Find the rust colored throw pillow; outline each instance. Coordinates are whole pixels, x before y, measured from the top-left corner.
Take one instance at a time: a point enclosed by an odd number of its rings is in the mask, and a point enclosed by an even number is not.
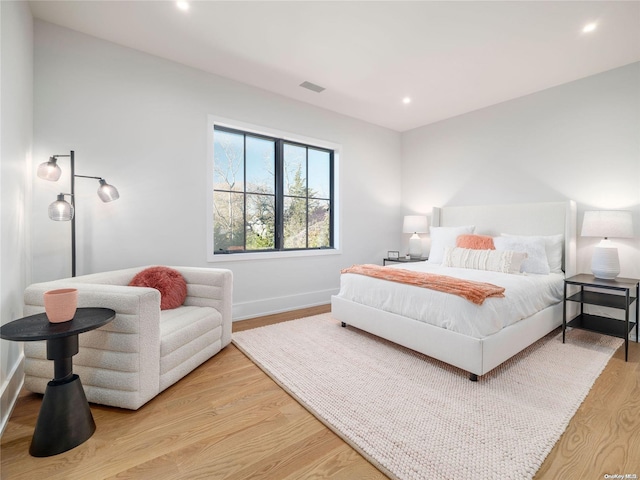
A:
[[[187,295],[187,287],[186,282],[182,275],[177,271],[167,267],[158,266],[145,269],[136,274],[128,286],[148,287],[157,289],[161,295],[161,310],[173,309],[182,305]]]
[[[495,250],[493,239],[491,236],[484,235],[470,234],[464,234],[458,236],[456,240],[456,247],[461,248],[481,250]]]

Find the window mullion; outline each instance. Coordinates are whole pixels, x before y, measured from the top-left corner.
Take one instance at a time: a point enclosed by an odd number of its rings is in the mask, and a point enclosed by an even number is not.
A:
[[[305,182],[306,210],[305,208],[306,216],[305,214],[306,222],[306,227],[305,225],[306,233],[306,242],[305,246],[308,250],[309,246],[309,203],[310,205],[309,196],[309,148],[305,147]]]
[[[245,133],[243,136],[243,250],[247,252],[247,137]]]
[[[275,141],[276,149],[276,161],[275,176],[276,184],[275,188],[276,226],[275,250],[284,250],[284,175],[283,171],[284,167],[284,147],[283,140],[279,139]]]

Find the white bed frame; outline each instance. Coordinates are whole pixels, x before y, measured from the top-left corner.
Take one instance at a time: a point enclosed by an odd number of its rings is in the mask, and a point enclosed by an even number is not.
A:
[[[341,322],[381,337],[469,372],[470,379],[474,381],[544,336],[562,324],[563,302],[551,306],[488,337],[480,339],[454,332],[403,316],[387,312],[332,295],[332,316]],[[433,226],[451,226],[476,225],[475,233],[496,236],[502,233],[525,235],[550,235],[562,233],[565,239],[564,258],[564,270],[567,277],[576,274],[576,206],[574,201],[546,203],[433,208],[432,222]]]

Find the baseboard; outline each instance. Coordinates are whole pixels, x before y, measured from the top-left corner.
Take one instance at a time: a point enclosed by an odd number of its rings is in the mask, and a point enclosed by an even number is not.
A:
[[[20,391],[24,382],[24,354],[20,353],[18,360],[14,365],[12,370],[8,376],[6,382],[4,383],[2,392],[0,395],[0,435],[2,435],[7,424],[16,402]]]
[[[338,294],[338,288],[319,291],[309,292],[302,294],[268,298],[249,302],[234,303],[232,317],[234,322],[257,317],[269,315],[328,304],[331,302],[331,296]]]

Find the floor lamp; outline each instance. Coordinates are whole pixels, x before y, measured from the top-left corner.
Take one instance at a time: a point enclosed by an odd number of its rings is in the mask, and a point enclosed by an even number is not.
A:
[[[75,178],[87,178],[99,180],[99,187],[97,193],[100,199],[104,202],[110,202],[119,198],[118,190],[113,186],[108,184],[104,179],[100,177],[80,175],[75,174],[75,164],[74,151],[70,151],[70,155],[55,155],[50,157],[49,161],[39,165],[37,172],[38,177],[51,181],[56,181],[60,178],[62,171],[57,164],[57,159],[68,157],[70,160],[71,176],[71,188],[70,193],[60,193],[55,202],[51,203],[48,210],[49,218],[55,221],[71,221],[71,239],[72,261],[72,277],[76,277],[76,234],[75,211]],[[65,200],[65,196],[70,197],[70,203]]]

